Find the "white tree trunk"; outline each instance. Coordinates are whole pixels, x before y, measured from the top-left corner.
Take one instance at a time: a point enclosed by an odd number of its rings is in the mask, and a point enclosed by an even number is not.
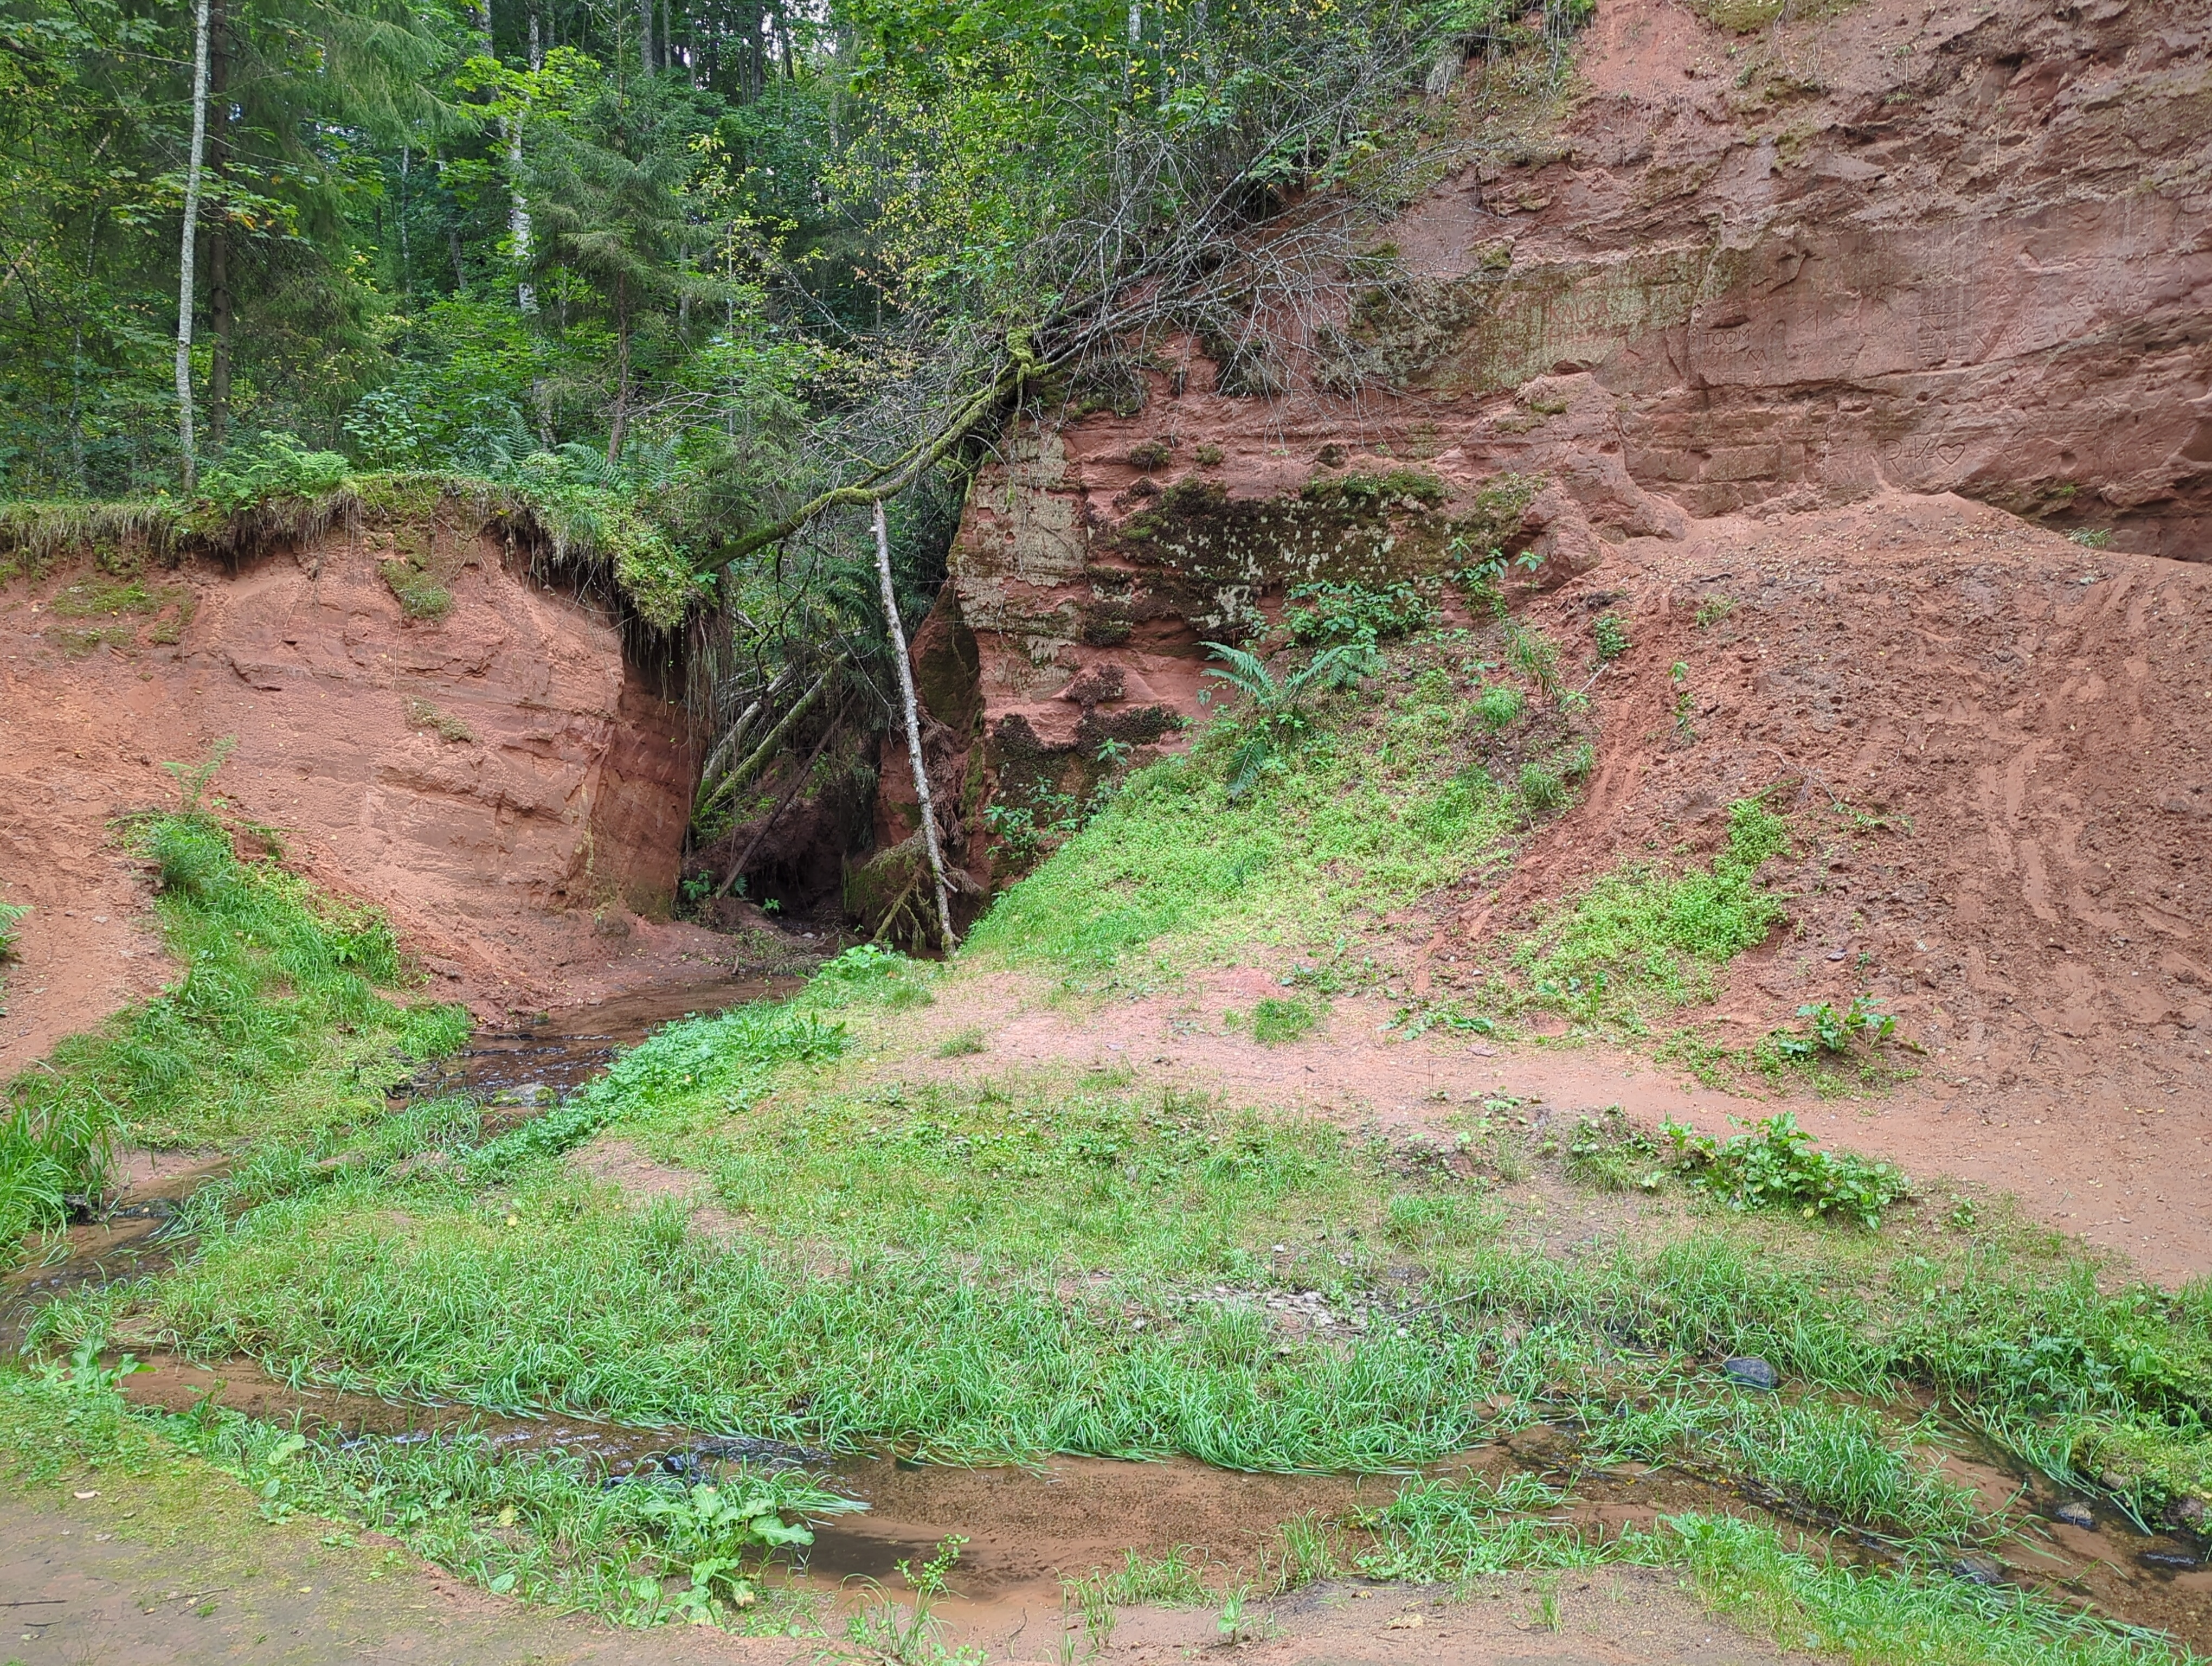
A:
[[[179,433],[183,489],[189,494],[196,483],[197,465],[191,370],[196,269],[196,238],[202,173],[204,161],[210,72],[210,0],[197,0],[191,136],[186,174],[179,259],[179,294],[175,362],[175,381],[179,409]]]
[[[922,739],[908,652],[899,618],[893,584],[884,507],[880,498],[874,505],[874,532],[882,598],[900,686],[908,750],[920,807],[926,848],[931,866],[943,944],[948,953],[957,945],[950,915],[949,893],[922,749]]]

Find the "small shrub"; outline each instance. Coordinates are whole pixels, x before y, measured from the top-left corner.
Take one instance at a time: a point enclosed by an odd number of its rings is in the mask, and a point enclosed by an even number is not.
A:
[[[1798,1127],[1791,1112],[1761,1121],[1747,1134],[1717,1140],[1670,1121],[1662,1125],[1672,1165],[1689,1177],[1692,1185],[1721,1198],[1735,1208],[1786,1208],[1808,1218],[1833,1214],[1848,1217],[1871,1229],[1879,1225],[1881,1209],[1909,1194],[1907,1178],[1893,1164],[1815,1149],[1810,1134]]]
[[[1140,442],[1132,447],[1127,459],[1130,466],[1142,471],[1150,472],[1164,467],[1171,459],[1171,449],[1166,442],[1158,439],[1151,439]]]
[[[1829,1002],[1801,1006],[1798,1016],[1808,1021],[1802,1034],[1778,1033],[1771,1038],[1775,1051],[1785,1059],[1805,1060],[1821,1055],[1838,1055],[1850,1052],[1856,1044],[1875,1047],[1895,1036],[1895,1019],[1863,996],[1855,996],[1847,1010],[1840,1012]]]
[[[1601,660],[1608,661],[1620,658],[1632,645],[1626,625],[1617,615],[1607,612],[1598,616],[1593,623],[1593,635],[1596,651]]]
[[[1195,460],[1201,466],[1209,468],[1219,465],[1224,461],[1224,453],[1219,447],[1211,444],[1204,444],[1198,447],[1194,453]]]
[[[208,786],[238,744],[234,736],[223,736],[214,743],[207,757],[198,763],[188,764],[174,761],[165,761],[159,767],[176,781],[179,794],[181,813],[187,818],[198,815]]]
[[[1510,622],[1505,628],[1508,660],[1537,685],[1544,698],[1556,700],[1561,690],[1558,647],[1540,631]]]
[[[1363,643],[1368,645],[1409,635],[1427,626],[1434,617],[1431,604],[1412,584],[1401,582],[1379,590],[1355,583],[1320,582],[1293,587],[1285,598],[1291,605],[1285,618],[1294,640],[1303,644]]]
[[[1526,708],[1525,696],[1517,690],[1503,684],[1486,688],[1474,703],[1476,714],[1484,726],[1494,733],[1501,732],[1520,720]]]
[[[1252,1035],[1261,1044],[1273,1045],[1296,1041],[1314,1029],[1318,1017],[1313,1008],[1302,1000],[1272,998],[1261,1000],[1252,1014]]]

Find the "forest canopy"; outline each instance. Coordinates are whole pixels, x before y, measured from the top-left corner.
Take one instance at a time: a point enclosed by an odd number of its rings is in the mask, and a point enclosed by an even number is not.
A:
[[[940,582],[969,470],[1019,404],[1107,405],[1139,397],[1147,342],[1195,338],[1255,395],[1284,391],[1269,355],[1368,228],[1419,186],[1423,93],[1469,58],[1561,37],[1587,16],[1591,0],[0,0],[0,496],[15,500],[162,498],[221,511],[286,492],[328,492],[355,471],[434,475],[515,494],[651,575],[656,624],[693,609],[695,704],[729,756],[757,715],[836,672],[871,719],[825,695],[815,721],[880,721],[890,698],[867,516],[889,498],[899,610],[910,625]]]

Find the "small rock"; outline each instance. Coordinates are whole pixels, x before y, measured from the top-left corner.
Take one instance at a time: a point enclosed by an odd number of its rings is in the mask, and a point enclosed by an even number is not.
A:
[[[1779,1375],[1770,1363],[1759,1356],[1740,1356],[1724,1359],[1723,1366],[1724,1375],[1729,1382],[1738,1386],[1765,1392],[1774,1391],[1778,1387]]]
[[[2181,1523],[2193,1526],[2203,1525],[2212,1514],[2212,1507],[2203,1499],[2191,1497],[2183,1499],[2175,1507],[2172,1513]]]
[[[2059,1505],[2053,1511],[2054,1519],[2071,1525],[2092,1529],[2095,1525],[2094,1512],[2088,1504],[2070,1499]]]
[[[1978,1552],[1968,1552],[1959,1556],[1951,1565],[1951,1570],[1957,1578],[1969,1584],[1984,1586],[1997,1586],[2006,1583],[2007,1570],[2005,1565],[1996,1557]]]

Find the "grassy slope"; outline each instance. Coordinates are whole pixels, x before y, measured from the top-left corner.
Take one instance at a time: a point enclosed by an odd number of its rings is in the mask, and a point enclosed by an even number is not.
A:
[[[113,1141],[167,1148],[222,1145],[245,1138],[297,1143],[382,1116],[385,1089],[465,1038],[468,1018],[459,1006],[398,1004],[388,997],[411,982],[388,923],[377,913],[319,893],[272,858],[242,861],[234,854],[230,833],[208,816],[146,818],[119,835],[160,868],[161,891],[155,906],[167,949],[185,974],[156,998],[119,1012],[98,1031],[64,1040],[47,1060],[7,1084],[0,1115],[0,1265],[27,1231],[58,1224],[67,1195],[98,1194],[107,1183]]]

